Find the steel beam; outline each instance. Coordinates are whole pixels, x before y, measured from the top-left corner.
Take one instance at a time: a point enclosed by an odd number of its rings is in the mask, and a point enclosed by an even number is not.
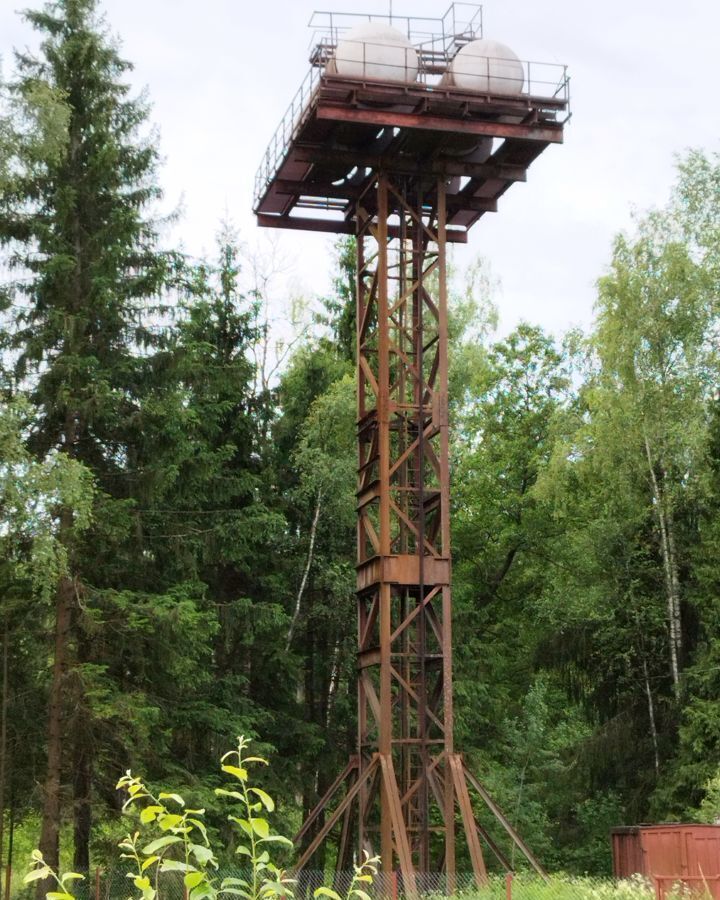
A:
[[[435,159],[418,160],[406,155],[365,153],[339,149],[330,149],[325,145],[318,146],[300,145],[294,152],[294,158],[301,162],[346,165],[350,168],[371,168],[374,172],[381,171],[391,172],[396,175],[437,176],[463,176],[481,179],[498,179],[514,182],[527,182],[527,166],[521,165],[489,162],[477,163],[448,159],[439,160]]]
[[[355,234],[355,228],[352,222],[338,220],[264,213],[256,213],[256,219],[259,226],[266,227],[340,234]],[[467,231],[463,229],[456,229],[447,231],[447,241],[451,243],[467,243]],[[388,231],[391,237],[398,236],[397,229],[393,226],[389,226]]]
[[[405,113],[392,110],[350,108],[320,103],[316,110],[317,119],[376,125],[383,127],[392,127],[418,129],[455,133],[459,131],[457,119],[418,113]],[[544,143],[563,143],[563,128],[559,125],[554,126],[517,123],[501,123],[496,121],[464,119],[461,126],[462,133],[483,136],[510,138],[517,138]]]

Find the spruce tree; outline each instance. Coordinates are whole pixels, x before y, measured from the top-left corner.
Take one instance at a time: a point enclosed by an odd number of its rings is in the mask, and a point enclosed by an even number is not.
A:
[[[124,464],[123,429],[135,412],[138,387],[138,344],[147,338],[143,320],[149,303],[162,292],[168,274],[168,259],[156,251],[156,232],[149,212],[160,194],[156,183],[157,149],[142,133],[149,113],[144,102],[133,99],[125,77],[131,65],[123,60],[97,13],[95,0],[58,0],[24,16],[43,38],[37,55],[17,54],[16,95],[21,96],[41,85],[63,98],[67,108],[66,139],[61,152],[40,158],[29,155],[19,161],[19,174],[0,200],[0,239],[18,276],[13,288],[19,310],[14,335],[18,375],[28,386],[40,414],[31,447],[39,457],[53,448],[88,465],[102,491],[112,492],[112,472]],[[60,540],[66,544],[69,572],[59,580],[55,593],[53,666],[48,707],[47,756],[40,848],[51,866],[58,863],[64,755],[73,750],[76,866],[87,867],[90,820],[91,743],[83,723],[83,678],[71,676],[88,654],[78,623],[87,581],[78,546],[72,542],[73,512],[67,507],[60,513]],[[67,697],[72,696],[74,747],[71,738]]]

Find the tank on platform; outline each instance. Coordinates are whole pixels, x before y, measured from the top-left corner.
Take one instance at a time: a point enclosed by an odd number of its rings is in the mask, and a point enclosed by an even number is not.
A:
[[[417,78],[419,66],[418,53],[409,40],[397,29],[387,24],[371,21],[352,26],[339,40],[333,57],[328,64],[328,70],[341,76],[391,82],[414,82]]]
[[[517,95],[522,92],[525,80],[522,63],[515,53],[507,46],[499,42],[486,39],[473,40],[461,47],[450,63],[448,70],[449,79],[452,84],[462,89],[498,95]]]

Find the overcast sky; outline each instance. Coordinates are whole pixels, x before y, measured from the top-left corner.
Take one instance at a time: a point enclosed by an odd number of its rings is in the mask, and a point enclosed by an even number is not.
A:
[[[499,297],[503,332],[524,318],[558,332],[591,321],[595,280],[607,264],[613,234],[629,225],[631,209],[663,203],[673,179],[673,156],[689,147],[720,150],[720,2],[716,0],[489,0],[484,5],[485,36],[508,44],[522,58],[570,65],[573,116],[563,146],[551,146],[530,169],[527,183],[515,185],[501,200],[498,213],[485,215],[471,232],[468,246],[453,250],[460,269],[478,255],[486,256],[502,285]],[[176,228],[188,251],[198,254],[212,247],[219,220],[227,211],[248,245],[268,236],[255,226],[251,211],[254,172],[274,129],[306,71],[313,0],[100,0],[112,30],[122,38],[123,54],[135,64],[134,83],[148,88],[165,162],[161,175],[169,207],[182,201],[183,218]],[[329,282],[331,238],[318,234],[272,232],[289,264],[293,289],[309,294],[322,292]],[[0,0],[0,54],[7,70],[12,50],[34,41],[13,0]],[[393,0],[395,14],[441,16],[447,8],[446,0]],[[324,0],[321,9],[386,13],[389,0]]]

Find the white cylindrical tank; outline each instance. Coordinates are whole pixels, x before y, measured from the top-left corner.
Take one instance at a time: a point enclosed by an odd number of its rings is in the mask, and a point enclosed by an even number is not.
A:
[[[516,95],[521,93],[524,85],[524,73],[522,63],[511,49],[496,41],[480,39],[468,43],[460,49],[451,62],[449,69],[453,82],[457,87],[478,92],[505,95]]]
[[[418,54],[408,39],[399,31],[391,26],[376,22],[365,22],[348,30],[338,42],[334,58],[334,68],[338,75],[376,80],[400,82],[414,82],[418,72]]]

